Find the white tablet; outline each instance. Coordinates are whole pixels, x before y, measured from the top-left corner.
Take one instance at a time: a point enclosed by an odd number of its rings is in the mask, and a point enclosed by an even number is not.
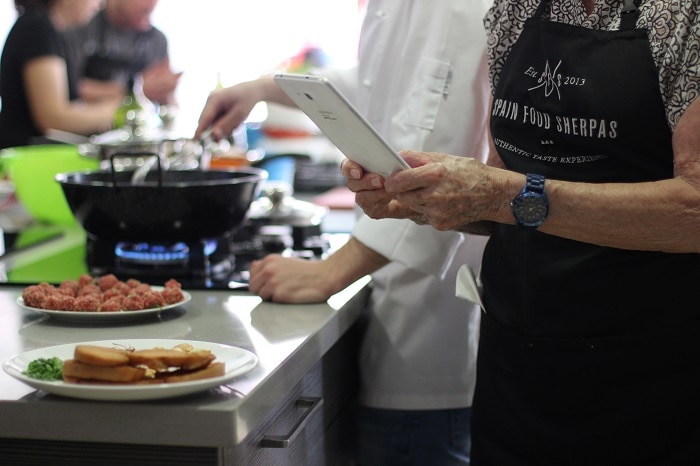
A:
[[[275,74],[274,79],[278,85],[346,157],[361,165],[365,170],[387,177],[392,173],[410,167],[398,154],[357,111],[326,77],[292,74]]]

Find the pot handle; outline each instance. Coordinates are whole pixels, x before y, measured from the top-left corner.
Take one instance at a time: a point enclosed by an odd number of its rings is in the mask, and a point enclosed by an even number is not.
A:
[[[131,151],[127,152],[116,152],[110,155],[109,159],[111,168],[112,180],[113,186],[117,187],[116,170],[114,164],[114,159],[119,156],[152,156],[156,158],[158,170],[158,188],[162,187],[163,181],[163,177],[161,161],[159,154],[153,152],[143,151]],[[130,185],[132,183],[127,183]]]
[[[95,159],[99,158],[100,149],[94,144],[90,142],[90,138],[83,135],[55,129],[47,129],[46,134],[43,136],[48,140],[77,147],[78,153],[82,156]]]
[[[76,145],[85,144],[90,142],[90,138],[86,136],[80,134],[54,129],[48,128],[45,133],[45,137],[50,140],[66,144],[72,145]]]

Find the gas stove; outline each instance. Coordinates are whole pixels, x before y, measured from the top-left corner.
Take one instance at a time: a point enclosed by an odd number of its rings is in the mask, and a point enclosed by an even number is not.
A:
[[[347,241],[354,217],[350,212],[329,211],[325,208],[287,196],[277,196],[279,192],[268,197],[262,197],[255,201],[244,224],[235,230],[215,238],[170,242],[109,241],[88,237],[80,226],[34,225],[14,231],[0,230],[0,283],[21,286],[43,282],[57,284],[68,279],[75,279],[85,272],[96,276],[112,273],[123,279],[134,278],[157,285],[174,277],[187,289],[195,290],[218,289],[241,289],[247,287],[250,263],[270,253],[313,260],[324,258]]]
[[[87,239],[85,257],[89,273],[95,276],[111,273],[124,280],[130,278],[156,284],[175,278],[187,289],[237,289],[247,287],[250,262],[261,258],[270,253],[276,253],[291,257],[311,259],[321,259],[331,251],[331,235],[321,233],[320,226],[310,227],[298,227],[287,225],[256,225],[252,222],[238,230],[217,238],[194,241],[161,243],[155,242],[127,242]]]

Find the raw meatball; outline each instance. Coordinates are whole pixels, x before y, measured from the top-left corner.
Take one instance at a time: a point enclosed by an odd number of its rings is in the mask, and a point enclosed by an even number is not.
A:
[[[81,288],[89,284],[94,284],[95,282],[94,278],[90,275],[88,274],[84,274],[79,277],[78,282],[80,288]]]
[[[101,303],[101,297],[97,295],[93,294],[84,294],[75,298],[73,310],[75,311],[82,312],[95,312],[99,311]]]
[[[165,283],[165,288],[176,288],[181,289],[181,283],[174,279],[171,279],[166,282]]]
[[[107,274],[99,278],[97,283],[101,291],[105,291],[110,289],[116,285],[119,281],[117,277],[113,274]]]
[[[122,304],[123,310],[127,311],[132,310],[140,310],[144,309],[143,300],[141,295],[135,294],[130,294],[126,296]]]
[[[48,310],[69,311],[73,311],[75,298],[71,296],[57,292],[46,296],[45,300],[43,302],[42,308]]]
[[[119,282],[111,288],[103,292],[105,298],[114,296],[118,295],[121,296],[125,296],[129,294],[131,290],[127,284],[123,282]]]
[[[166,306],[166,302],[163,296],[160,292],[152,291],[146,291],[142,296],[144,309],[149,309],[154,308]]]
[[[40,287],[36,285],[32,285],[27,287],[23,290],[22,297],[25,305],[31,307],[38,308],[42,308],[43,303],[48,295],[45,290]]]
[[[131,278],[127,280],[126,283],[129,287],[130,288],[135,288],[142,283],[142,282],[136,279]]]
[[[97,295],[101,297],[102,293],[98,285],[94,284],[88,284],[82,287],[81,287],[79,291],[78,292],[78,297],[86,295]]]
[[[58,291],[66,295],[76,297],[80,287],[77,281],[73,280],[65,280],[58,286]]]
[[[122,310],[125,297],[121,294],[105,300],[101,305],[99,310],[102,312],[118,312]]]
[[[46,282],[42,282],[35,286],[37,286],[41,288],[45,293],[50,294],[56,291],[56,287]]]
[[[180,302],[184,300],[184,295],[179,287],[166,287],[161,293],[164,299],[166,304],[174,304]]]
[[[137,287],[132,288],[130,293],[132,293],[141,295],[151,291],[151,287],[150,285],[145,283],[142,283],[136,286]]]

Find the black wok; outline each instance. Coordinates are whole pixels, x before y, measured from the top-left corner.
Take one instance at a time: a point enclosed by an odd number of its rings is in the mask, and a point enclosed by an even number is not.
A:
[[[135,170],[62,173],[55,177],[60,184],[67,202],[76,218],[90,238],[117,241],[192,241],[217,237],[237,229],[243,224],[252,201],[257,197],[267,174],[264,170],[251,167],[244,167],[233,170],[187,171],[157,170],[149,173],[142,184],[133,184],[131,180]]]

